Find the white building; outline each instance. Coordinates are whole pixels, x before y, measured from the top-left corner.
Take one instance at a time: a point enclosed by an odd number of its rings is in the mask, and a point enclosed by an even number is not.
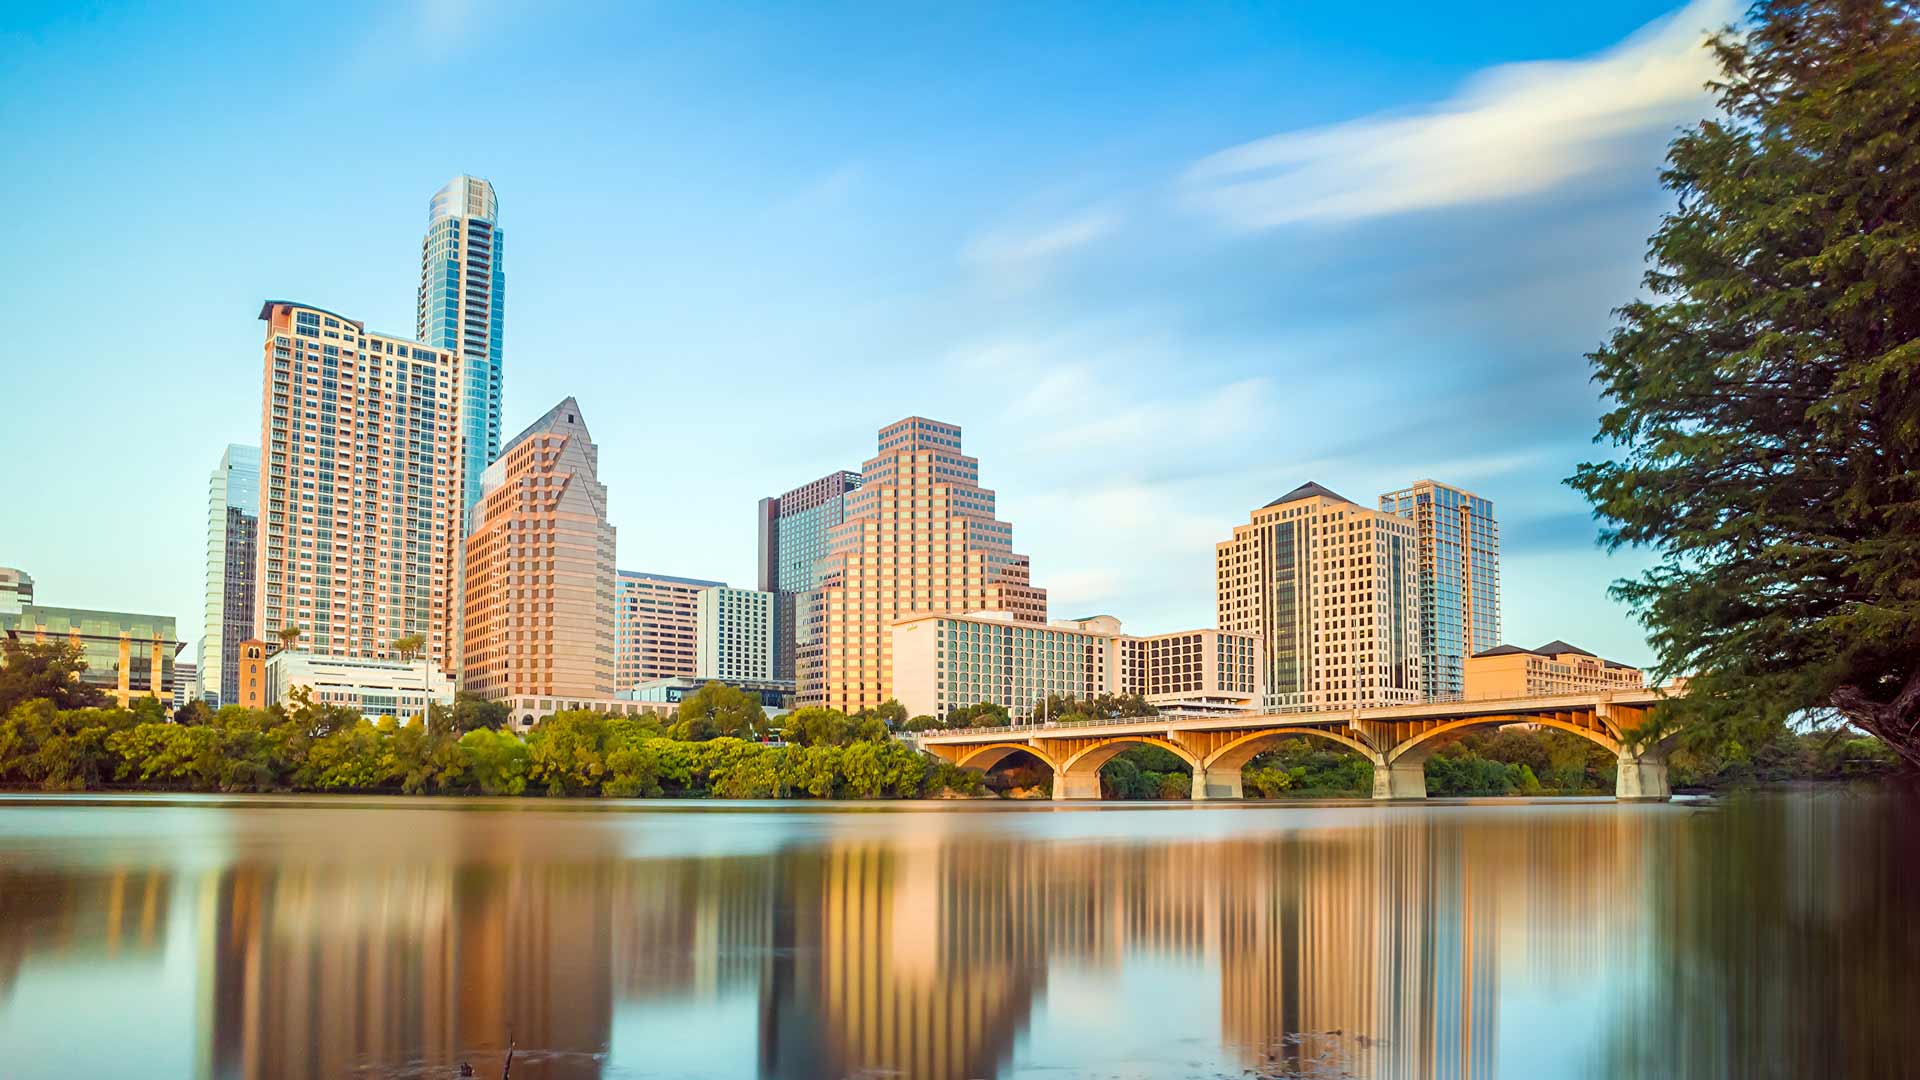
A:
[[[294,650],[282,650],[266,659],[266,704],[288,704],[295,687],[308,687],[314,703],[352,707],[369,719],[390,716],[403,719],[424,715],[430,702],[450,706],[454,699],[453,682],[426,658],[406,661],[320,655]]]
[[[723,587],[706,588],[696,597],[695,677],[700,679],[767,680],[773,678],[775,627],[775,598],[773,592]]]

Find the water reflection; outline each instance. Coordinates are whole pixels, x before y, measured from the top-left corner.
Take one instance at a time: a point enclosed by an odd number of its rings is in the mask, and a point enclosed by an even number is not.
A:
[[[449,1076],[461,1060],[495,1076],[511,1031],[517,1077],[682,1076],[1101,1076],[1896,1075],[1920,1059],[1904,1010],[1920,983],[1920,944],[1902,919],[1913,884],[1914,830],[1888,799],[1771,800],[1723,810],[1585,805],[1388,808],[859,813],[598,812],[323,803],[316,806],[9,806],[0,810],[0,1041],[17,1076],[101,1072],[137,1052],[136,1074],[232,1077]]]

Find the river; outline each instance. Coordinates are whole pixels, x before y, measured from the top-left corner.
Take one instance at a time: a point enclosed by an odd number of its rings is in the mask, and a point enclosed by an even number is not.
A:
[[[0,797],[0,1075],[11,1077],[453,1077],[461,1061],[494,1078],[513,1039],[513,1078],[636,1077],[1636,1077],[1893,1076],[1920,1073],[1920,866],[1917,808],[1884,796],[1800,793],[1715,804],[1618,805],[1607,800],[1395,805],[750,804],[256,797]]]

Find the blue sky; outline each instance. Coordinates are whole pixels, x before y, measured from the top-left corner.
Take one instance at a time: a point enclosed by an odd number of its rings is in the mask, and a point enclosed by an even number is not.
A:
[[[514,431],[573,393],[599,443],[622,566],[753,584],[754,501],[870,456],[877,427],[912,412],[959,423],[1057,616],[1109,611],[1143,632],[1213,623],[1212,547],[1256,506],[1311,478],[1359,501],[1428,475],[1492,497],[1503,529],[1505,637],[1528,645],[1559,636],[1632,662],[1650,658],[1638,627],[1604,590],[1645,560],[1600,552],[1584,502],[1559,482],[1586,458],[1599,407],[1583,359],[1639,284],[1645,239],[1670,201],[1656,181],[1666,139],[1710,108],[1700,32],[1736,17],[1729,0],[1674,5],[944,5],[792,10],[731,5],[350,4],[239,8],[12,3],[0,18],[0,361],[7,418],[0,425],[0,562],[35,574],[43,603],[170,612],[195,636],[202,588],[206,475],[227,442],[258,442],[260,302],[298,298],[410,334],[427,198],[458,171],[488,177],[499,192],[508,281],[504,429]]]

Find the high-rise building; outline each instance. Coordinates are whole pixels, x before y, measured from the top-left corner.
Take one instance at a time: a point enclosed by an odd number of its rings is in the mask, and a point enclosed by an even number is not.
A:
[[[1405,489],[1380,496],[1380,509],[1415,522],[1419,554],[1423,695],[1430,701],[1458,700],[1464,693],[1466,660],[1500,640],[1499,569],[1499,535],[1491,501],[1461,489],[1429,480],[1422,480]]]
[[[623,691],[656,679],[694,676],[697,671],[698,595],[709,589],[724,587],[722,582],[643,572],[619,570],[615,582],[616,670],[619,690]]]
[[[1232,540],[1216,544],[1218,628],[1257,636],[1263,653],[1266,708],[1280,711],[1348,708],[1416,703],[1422,698],[1417,537],[1413,521],[1360,506],[1315,483],[1307,483],[1253,512],[1249,524],[1234,527]]]
[[[877,706],[892,695],[891,647],[893,622],[911,615],[1005,610],[1015,621],[1042,625],[1046,620],[1046,592],[1031,585],[1028,558],[1012,551],[1012,526],[995,518],[995,493],[978,485],[978,460],[963,454],[960,427],[915,416],[880,429],[877,455],[864,463],[862,487],[846,496],[844,522],[829,529],[828,553],[820,565],[820,586],[800,618],[810,620],[797,659],[798,701],[853,712]]]
[[[773,678],[775,595],[766,591],[716,587],[701,591],[696,598],[696,676],[700,678],[765,681]]]
[[[797,615],[805,606],[806,596],[820,586],[820,563],[826,554],[829,530],[844,521],[846,495],[860,487],[863,477],[858,471],[837,471],[777,497],[761,498],[758,509],[758,589],[775,594],[775,678],[794,679],[797,649],[804,630]]]
[[[322,656],[393,658],[393,642],[418,633],[425,639],[425,656],[446,673],[455,674],[459,660],[457,592],[463,491],[462,370],[451,351],[366,329],[363,322],[294,301],[268,301],[261,310],[265,333],[260,514],[256,561],[256,636],[273,642],[285,627],[300,628],[299,648]]]
[[[174,667],[173,689],[170,707],[174,710],[182,709],[199,691],[198,668],[196,663],[176,660]]]
[[[496,194],[488,181],[461,174],[435,193],[430,203],[428,227],[422,244],[416,335],[420,341],[451,353],[460,367],[462,466],[466,510],[479,498],[482,471],[499,456],[502,433],[502,350],[505,278]]]
[[[234,444],[228,446],[209,477],[203,620],[197,660],[198,691],[202,700],[216,708],[236,700],[236,671],[226,662],[239,642],[255,636],[254,623],[256,595],[254,578],[260,489],[260,448]]]
[[[567,397],[510,442],[482,475],[482,495],[472,510],[466,539],[462,687],[493,699],[554,695],[611,698],[616,690],[614,591],[615,531],[606,518],[607,489],[597,478],[597,453],[575,398]]]

